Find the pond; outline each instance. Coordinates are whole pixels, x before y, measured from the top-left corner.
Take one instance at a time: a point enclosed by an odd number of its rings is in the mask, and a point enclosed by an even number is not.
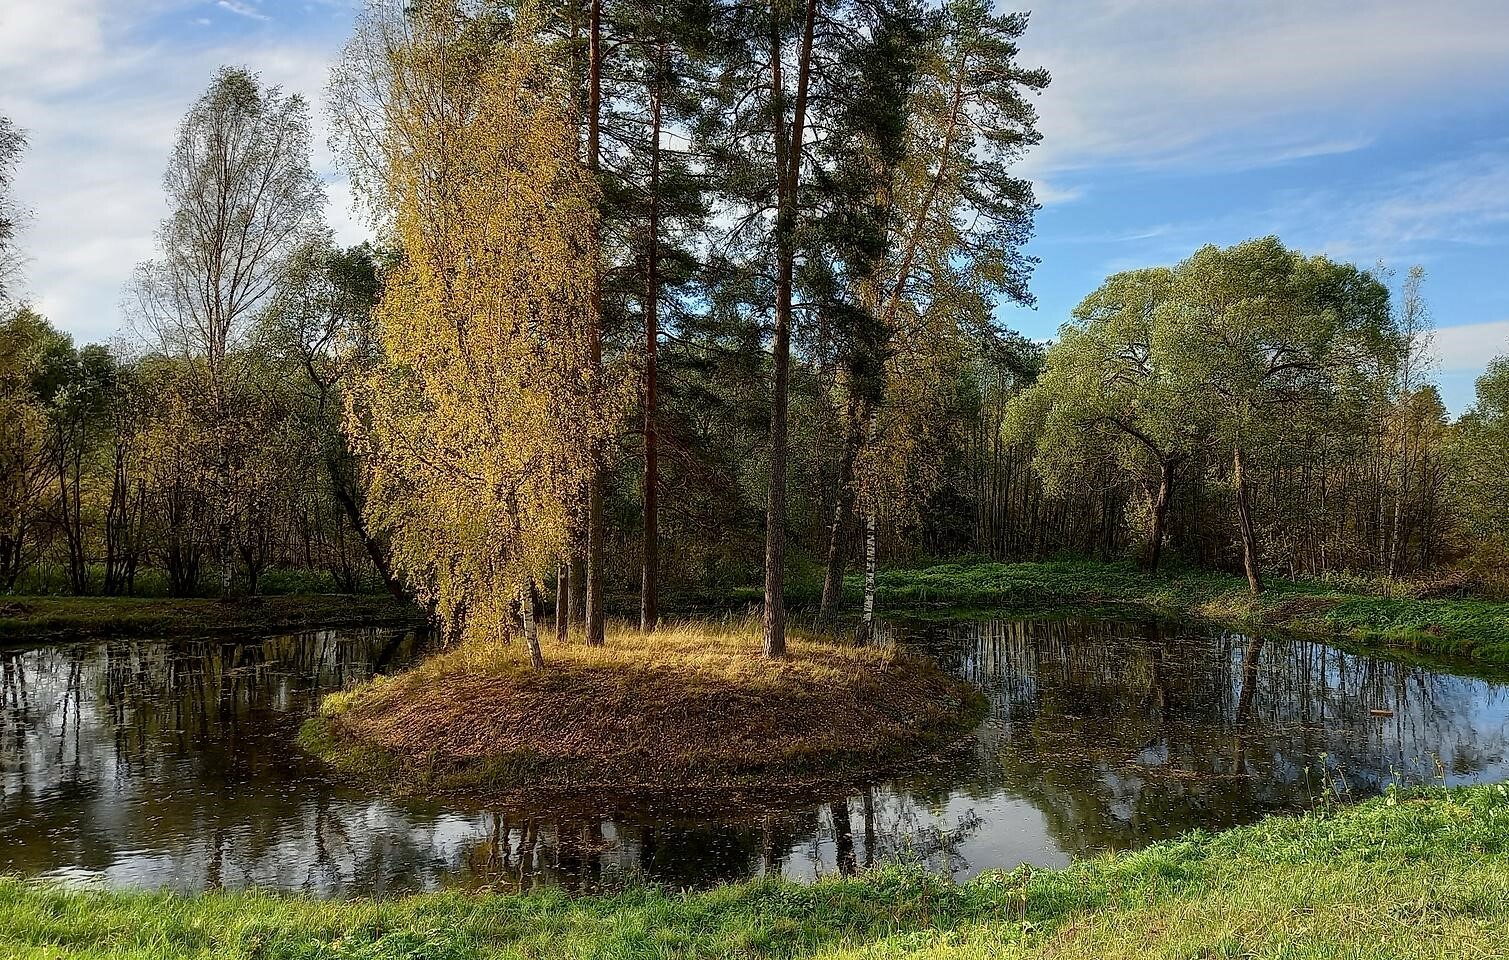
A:
[[[985,691],[990,715],[960,747],[906,773],[831,795],[584,798],[570,805],[388,799],[330,779],[292,741],[322,693],[404,664],[422,652],[423,637],[392,630],[334,630],[255,640],[103,641],[0,648],[0,871],[114,885],[196,889],[256,886],[328,896],[384,896],[442,887],[513,889],[549,883],[590,891],[642,877],[676,887],[697,887],[774,871],[802,878],[906,859],[963,878],[987,868],[1063,864],[1072,858],[1148,844],[1195,827],[1220,828],[1307,806],[1319,795],[1367,796],[1393,783],[1489,781],[1509,778],[1509,685],[1296,640],[1256,639],[1204,626],[1083,619],[886,624],[886,640],[926,651]]]

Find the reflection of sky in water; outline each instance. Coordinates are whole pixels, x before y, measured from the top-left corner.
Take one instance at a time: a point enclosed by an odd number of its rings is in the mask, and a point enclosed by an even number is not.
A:
[[[1200,627],[1087,621],[890,625],[887,639],[925,649],[987,692],[991,716],[960,748],[910,772],[843,795],[633,799],[604,793],[565,804],[391,801],[327,780],[291,739],[321,693],[400,665],[415,656],[417,639],[389,631],[330,631],[259,641],[82,643],[0,651],[0,869],[111,884],[191,888],[256,885],[323,893],[385,893],[447,885],[511,887],[545,882],[585,890],[638,873],[674,886],[707,884],[776,869],[801,879],[879,862],[910,860],[963,876],[986,868],[1062,864],[1072,857],[1145,844],[1197,826],[1218,828],[1301,807],[1326,789],[1365,795],[1391,782],[1465,782],[1509,778],[1509,693],[1504,686],[1295,641],[1260,642]]]

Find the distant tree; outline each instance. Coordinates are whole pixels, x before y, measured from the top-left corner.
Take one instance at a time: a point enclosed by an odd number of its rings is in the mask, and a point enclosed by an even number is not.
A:
[[[20,268],[21,259],[15,245],[15,235],[23,213],[11,193],[15,168],[26,142],[24,132],[18,129],[10,119],[0,115],[0,308],[11,300],[10,286]]]
[[[1170,324],[1170,301],[1175,293],[1175,274],[1171,269],[1157,268],[1115,274],[1082,302],[1047,353],[1041,378],[1012,401],[1005,429],[1012,438],[1035,442],[1035,465],[1054,493],[1070,493],[1099,465],[1145,490],[1149,517],[1145,567],[1157,571],[1165,538],[1167,514],[1180,473],[1209,443],[1212,427],[1201,386],[1182,379],[1186,368],[1171,359],[1177,347]]]
[[[49,431],[49,448],[56,498],[56,524],[66,543],[70,589],[78,596],[88,592],[88,563],[90,556],[86,518],[85,491],[95,471],[91,460],[107,429],[111,401],[115,394],[119,373],[115,359],[104,347],[94,344],[76,349],[71,338],[60,334],[47,345],[34,378],[34,390],[45,412]]]
[[[0,318],[0,589],[11,590],[34,557],[39,546],[38,533],[44,519],[50,478],[47,416],[37,390],[47,354],[55,349],[61,337],[42,316],[24,306]]]
[[[1176,382],[1201,388],[1195,409],[1216,412],[1212,430],[1231,454],[1231,482],[1234,489],[1244,569],[1253,594],[1261,591],[1260,556],[1249,479],[1253,455],[1284,459],[1289,444],[1306,424],[1328,422],[1334,427],[1362,416],[1376,369],[1396,363],[1401,343],[1390,312],[1388,289],[1368,272],[1318,256],[1306,257],[1271,237],[1222,248],[1205,246],[1175,268],[1172,295],[1167,304],[1168,357]]]
[[[288,415],[295,421],[298,434],[310,441],[329,480],[330,490],[390,593],[399,598],[405,593],[388,557],[388,546],[370,530],[364,516],[365,492],[359,465],[341,428],[351,384],[371,371],[381,359],[374,313],[384,288],[378,254],[367,244],[340,250],[323,237],[300,248],[290,260],[287,279],[259,323],[257,338],[290,392]]]
[[[227,597],[233,588],[233,533],[249,506],[238,473],[248,466],[233,426],[239,415],[233,407],[245,384],[245,370],[236,353],[258,311],[267,307],[286,278],[289,258],[321,225],[324,192],[310,165],[309,118],[304,99],[275,87],[263,87],[256,76],[240,68],[222,68],[182,123],[164,180],[170,214],[158,230],[160,257],[139,267],[135,284],[135,303],[140,322],[160,350],[183,360],[186,383],[201,401],[215,466],[216,544],[220,568],[220,594]]]
[[[1493,360],[1476,384],[1476,403],[1460,419],[1455,428],[1452,452],[1455,467],[1453,489],[1465,531],[1471,539],[1482,545],[1496,545],[1501,554],[1509,551],[1509,355]]]

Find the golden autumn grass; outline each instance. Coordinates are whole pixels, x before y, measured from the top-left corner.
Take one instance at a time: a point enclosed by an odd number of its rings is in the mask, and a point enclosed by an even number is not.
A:
[[[800,633],[790,637],[788,658],[772,662],[761,657],[757,623],[689,621],[668,624],[649,637],[627,626],[610,626],[603,647],[545,642],[546,670],[531,670],[520,644],[469,642],[391,678],[382,678],[329,697],[300,734],[305,746],[348,772],[373,775],[409,789],[571,787],[656,788],[831,780],[923,753],[969,730],[984,710],[979,693],[926,660],[888,648],[862,647]]]

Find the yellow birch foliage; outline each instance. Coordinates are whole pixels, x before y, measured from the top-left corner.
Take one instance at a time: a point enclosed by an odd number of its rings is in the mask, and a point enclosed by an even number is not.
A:
[[[396,568],[451,626],[464,621],[468,635],[508,636],[511,603],[565,554],[589,470],[613,422],[588,359],[596,256],[596,188],[577,158],[577,139],[566,91],[556,82],[526,20],[479,56],[450,18],[410,25],[406,43],[384,45],[381,71],[387,78],[383,184],[403,258],[390,274],[377,319],[386,362],[356,387],[347,426],[370,472],[369,520],[389,535]]]

